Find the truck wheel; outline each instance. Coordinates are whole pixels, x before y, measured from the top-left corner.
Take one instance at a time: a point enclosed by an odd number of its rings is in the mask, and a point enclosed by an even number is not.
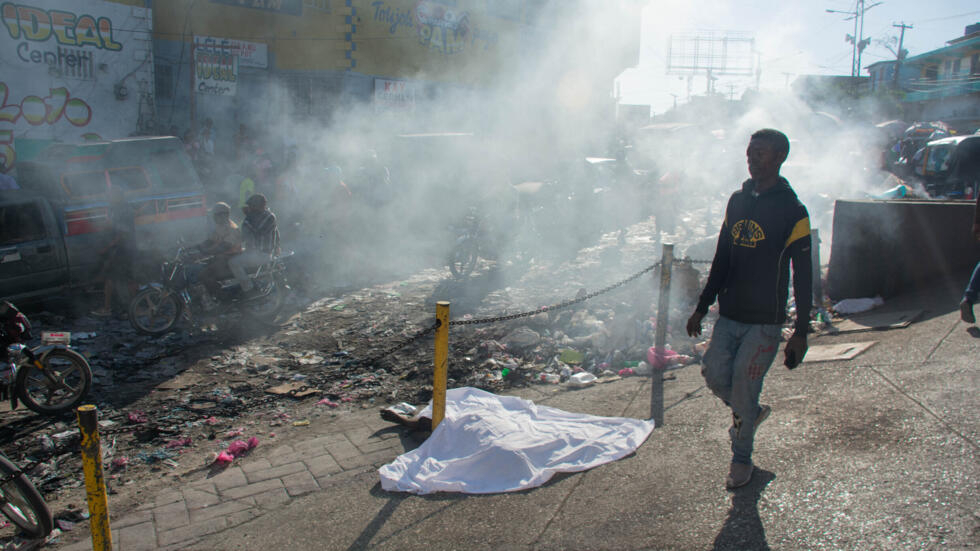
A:
[[[156,336],[164,334],[170,331],[177,325],[183,310],[183,303],[175,294],[155,288],[149,288],[141,291],[130,301],[129,312],[129,319],[133,328],[142,333]]]

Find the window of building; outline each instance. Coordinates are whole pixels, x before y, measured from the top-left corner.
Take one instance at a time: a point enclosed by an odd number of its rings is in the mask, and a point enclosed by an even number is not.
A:
[[[40,211],[36,203],[29,203],[13,204],[0,207],[0,245],[11,245],[44,239],[46,237],[46,233]]]
[[[924,73],[924,79],[929,80],[937,80],[938,76],[938,66],[933,65],[925,68]]]
[[[959,74],[961,67],[961,59],[957,59],[952,62],[952,74],[954,75]]]
[[[970,74],[973,75],[980,74],[980,54],[974,54],[970,57]]]
[[[155,97],[158,99],[167,99],[172,98],[174,89],[173,80],[173,69],[171,65],[165,65],[157,64],[154,66],[155,76]]]

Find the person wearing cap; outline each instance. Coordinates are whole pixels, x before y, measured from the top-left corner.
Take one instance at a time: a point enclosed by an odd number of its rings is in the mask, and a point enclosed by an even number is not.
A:
[[[203,242],[197,246],[198,251],[203,255],[212,257],[199,275],[199,280],[214,298],[220,290],[219,281],[228,277],[232,274],[228,262],[234,257],[242,253],[242,234],[237,224],[230,219],[231,209],[227,203],[219,202],[213,206],[211,210],[215,226],[210,236]]]
[[[279,250],[279,236],[276,217],[267,207],[267,201],[265,196],[261,194],[255,194],[247,199],[246,204],[242,209],[245,215],[242,225],[242,235],[245,251],[228,261],[229,266],[243,292],[247,295],[253,293],[253,284],[246,270],[268,262]]]

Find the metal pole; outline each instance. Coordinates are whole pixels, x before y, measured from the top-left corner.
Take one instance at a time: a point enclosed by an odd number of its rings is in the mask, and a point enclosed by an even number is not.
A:
[[[672,266],[674,258],[673,250],[674,244],[664,244],[660,270],[660,288],[658,302],[658,312],[656,322],[655,345],[657,352],[661,354],[665,351],[667,331],[669,322],[669,304]],[[653,366],[651,384],[651,417],[657,427],[662,426],[664,422],[663,371],[664,366],[661,362],[661,367]]]
[[[899,73],[901,64],[903,57],[902,52],[905,30],[914,28],[910,25],[906,25],[904,21],[899,25],[893,24],[893,27],[901,27],[901,32],[898,47],[896,62],[893,77],[893,87],[897,88],[899,80]]]
[[[190,127],[192,134],[192,139],[196,139],[197,128],[196,127],[196,93],[195,89],[196,85],[196,42],[195,44],[192,34],[191,41],[190,72],[190,96],[189,100],[190,116]]]
[[[860,8],[860,25],[859,36],[857,40],[857,51],[858,51],[856,72],[855,76],[860,77],[861,75],[861,61],[863,50],[863,28],[865,8],[865,0],[859,0]]]
[[[83,405],[76,410],[80,431],[82,456],[88,506],[90,515],[90,527],[92,538],[92,551],[111,551],[113,547],[109,519],[106,487],[103,473],[102,458],[98,428],[98,411],[94,405]]]
[[[821,277],[820,244],[819,231],[816,229],[811,229],[811,247],[812,269],[812,283],[814,307],[818,313],[823,307],[823,294]]]
[[[433,432],[445,416],[448,363],[448,342],[450,301],[438,301],[436,307],[436,316],[438,325],[436,329],[435,338],[432,420]]]

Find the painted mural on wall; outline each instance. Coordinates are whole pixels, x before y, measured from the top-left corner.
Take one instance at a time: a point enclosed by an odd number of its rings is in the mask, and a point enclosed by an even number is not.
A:
[[[94,137],[111,138],[125,137],[135,132],[141,115],[145,117],[152,104],[153,77],[149,10],[97,0],[24,0],[0,2],[0,154],[0,172],[9,172],[17,159],[15,141],[21,138],[71,142]]]
[[[373,21],[387,25],[389,34],[394,35],[407,31],[417,35],[419,45],[427,50],[447,55],[453,55],[476,49],[489,50],[496,46],[498,39],[498,33],[485,25],[481,25],[466,6],[458,5],[457,0],[418,0],[410,7],[406,7],[404,2],[389,0],[376,0],[371,3]]]

